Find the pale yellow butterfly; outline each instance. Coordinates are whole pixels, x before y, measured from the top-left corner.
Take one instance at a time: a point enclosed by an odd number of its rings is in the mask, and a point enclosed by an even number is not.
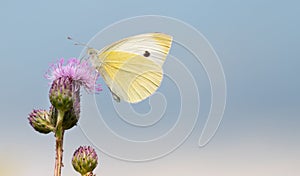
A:
[[[89,58],[92,64],[97,70],[103,78],[112,93],[115,100],[119,102],[121,100],[132,103],[136,103],[145,99],[154,93],[160,85],[163,77],[163,73],[162,66],[169,52],[172,42],[172,36],[162,33],[147,33],[126,38],[116,42],[100,50],[89,48],[88,51]]]

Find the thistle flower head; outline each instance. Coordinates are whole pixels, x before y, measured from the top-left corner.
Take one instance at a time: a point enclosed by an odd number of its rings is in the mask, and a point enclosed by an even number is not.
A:
[[[31,126],[37,131],[41,133],[47,134],[48,133],[54,130],[54,125],[53,125],[51,117],[48,111],[44,110],[33,110],[29,115],[28,119]]]
[[[70,110],[72,107],[77,113],[79,110],[79,95],[80,87],[83,86],[87,92],[91,93],[95,92],[99,92],[101,89],[100,85],[96,83],[96,81],[99,75],[93,67],[85,60],[79,60],[75,58],[70,58],[67,62],[65,66],[63,57],[58,63],[51,65],[48,71],[45,76],[48,79],[52,82],[51,88],[49,94],[50,102],[57,110],[65,112]],[[74,104],[77,104],[78,106],[74,109]],[[74,102],[76,98],[77,102]]]
[[[65,59],[61,58],[58,63],[51,65],[48,71],[45,76],[47,79],[51,80],[51,82],[58,79],[62,77],[70,77],[75,83],[75,88],[78,88],[77,89],[81,86],[83,86],[86,90],[88,93],[98,92],[102,90],[100,85],[96,83],[96,81],[99,75],[94,68],[90,65],[88,61],[84,60],[79,60],[75,58],[73,58],[69,59],[66,65],[64,65],[64,60]]]
[[[87,175],[92,174],[93,169],[94,170],[98,163],[98,159],[97,155],[95,151],[92,147],[88,146],[81,146],[74,152],[72,160],[72,164],[75,170],[81,174],[82,175]]]

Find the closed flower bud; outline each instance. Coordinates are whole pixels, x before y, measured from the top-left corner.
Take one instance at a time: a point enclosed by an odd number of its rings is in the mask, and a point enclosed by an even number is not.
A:
[[[33,110],[29,115],[28,119],[31,126],[37,131],[41,133],[47,134],[48,133],[54,130],[54,126],[52,122],[53,122],[50,115],[48,111],[44,110]]]
[[[81,174],[82,175],[93,175],[93,171],[97,165],[98,163],[98,159],[97,155],[95,151],[92,147],[88,146],[82,146],[84,147],[80,147],[74,152],[72,160],[72,164],[75,170]]]
[[[73,102],[73,107],[64,113],[63,123],[62,121],[62,126],[64,130],[67,130],[71,128],[76,125],[79,119],[80,115],[80,99],[79,90],[74,93]],[[55,124],[56,124],[57,120],[57,113],[58,115],[57,109],[52,106],[50,109],[50,115],[52,118],[52,123]]]

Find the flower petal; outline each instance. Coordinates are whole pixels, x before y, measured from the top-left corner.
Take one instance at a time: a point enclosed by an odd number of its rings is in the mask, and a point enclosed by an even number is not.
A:
[[[67,61],[66,65],[64,65],[65,61],[62,57],[56,64],[52,64],[47,72],[46,71],[45,77],[51,81],[51,82],[59,78],[64,77],[69,77],[73,79],[76,83],[77,85],[82,86],[84,87],[87,92],[91,93],[98,92],[102,90],[101,85],[96,83],[97,80],[99,76],[98,72],[89,64],[87,60],[79,60],[75,58],[71,58]]]

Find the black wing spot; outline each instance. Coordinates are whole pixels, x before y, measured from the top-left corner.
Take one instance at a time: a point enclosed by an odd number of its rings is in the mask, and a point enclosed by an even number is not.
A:
[[[149,57],[150,56],[150,52],[146,51],[145,52],[143,55],[146,57]]]

